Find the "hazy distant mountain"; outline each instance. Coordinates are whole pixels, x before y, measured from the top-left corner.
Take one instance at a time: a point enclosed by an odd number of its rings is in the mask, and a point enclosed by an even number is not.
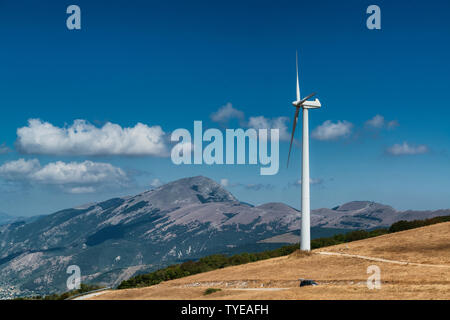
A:
[[[326,228],[345,229],[371,229],[379,227],[387,227],[400,220],[412,220],[425,219],[433,217],[450,215],[450,209],[430,211],[398,211],[389,206],[369,201],[353,201],[331,209],[323,208],[311,211],[311,226],[320,229]],[[288,232],[260,241],[263,243],[297,243],[300,239],[299,232]]]
[[[9,224],[19,221],[27,222],[31,222],[40,218],[43,215],[37,215],[29,217],[18,216],[12,216],[2,212],[0,212],[0,225]]]
[[[291,242],[278,237],[277,241],[270,241],[280,235],[293,235],[300,227],[300,212],[282,203],[271,203],[255,206],[240,202],[230,193],[217,183],[207,178],[199,176],[175,181],[135,196],[119,198],[66,210],[26,221],[20,221],[0,226],[0,297],[9,297],[19,294],[45,294],[56,291],[66,291],[67,269],[68,265],[78,265],[81,269],[82,281],[110,285],[115,285],[138,272],[148,271],[176,262],[220,252],[239,252],[243,250],[257,250],[274,243]],[[319,209],[312,212],[313,235],[322,236],[338,231],[390,225],[394,221],[450,214],[450,210],[430,212],[397,212],[391,207],[371,202],[351,202],[333,209]]]
[[[14,219],[15,218],[3,212],[0,212],[0,225],[9,223],[13,221]]]

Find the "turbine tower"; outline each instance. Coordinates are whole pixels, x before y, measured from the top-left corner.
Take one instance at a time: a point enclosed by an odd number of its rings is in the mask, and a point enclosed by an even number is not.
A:
[[[303,251],[311,251],[310,226],[310,181],[309,158],[309,144],[308,109],[316,109],[321,107],[320,101],[317,98],[313,101],[307,101],[317,93],[313,93],[302,99],[301,100],[300,92],[298,70],[298,56],[296,53],[296,69],[297,77],[296,98],[297,100],[292,103],[294,107],[296,107],[290,143],[287,165],[289,165],[289,160],[295,131],[300,109],[302,109],[303,119],[302,144],[302,172],[301,189],[302,193],[301,208],[302,217],[301,222],[301,234],[300,249]]]

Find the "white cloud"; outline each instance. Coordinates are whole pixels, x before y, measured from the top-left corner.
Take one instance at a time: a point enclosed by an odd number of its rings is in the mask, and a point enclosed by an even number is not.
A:
[[[4,145],[6,144],[4,143],[0,145],[0,154],[5,154],[10,152],[11,150],[8,146]]]
[[[229,180],[225,178],[220,180],[220,184],[224,187],[227,187],[229,184]]]
[[[384,126],[385,120],[383,116],[381,115],[376,115],[371,119],[365,122],[366,127],[377,128],[381,128]]]
[[[231,103],[227,103],[226,105],[221,107],[218,111],[214,112],[211,116],[212,121],[217,122],[222,124],[226,124],[229,120],[234,119],[238,119],[242,127],[257,129],[268,129],[268,133],[270,138],[270,129],[279,129],[279,139],[283,141],[290,141],[290,133],[288,130],[287,123],[291,120],[287,117],[281,117],[269,118],[262,116],[258,116],[250,117],[247,121],[243,112],[237,109],[233,108]]]
[[[311,134],[312,138],[319,140],[335,140],[340,138],[350,136],[353,126],[353,124],[347,121],[338,121],[334,124],[331,120],[327,120],[321,125],[317,127],[313,130]]]
[[[70,188],[66,190],[68,193],[77,194],[82,194],[91,193],[95,192],[95,188],[91,187],[73,187],[75,188]]]
[[[21,181],[46,185],[57,185],[63,187],[65,191],[72,193],[81,193],[94,192],[96,187],[109,186],[116,186],[125,184],[128,180],[126,173],[122,169],[112,166],[111,164],[86,161],[80,163],[76,162],[65,163],[61,161],[50,163],[42,167],[37,159],[27,160],[23,159],[7,162],[0,167],[0,176],[7,180],[14,181]]]
[[[248,123],[248,127],[256,129],[256,130],[261,129],[279,129],[279,136],[280,140],[289,141],[290,139],[290,134],[288,131],[287,122],[289,122],[289,118],[285,117],[267,118],[263,116],[259,116],[255,117],[250,117]]]
[[[323,183],[323,179],[317,178],[318,179],[310,178],[310,185],[316,185],[321,184]],[[302,180],[300,179],[294,182],[295,187],[296,186],[301,186],[302,182]]]
[[[163,184],[160,179],[156,178],[154,179],[150,182],[150,186],[154,188],[156,188],[162,185]]]
[[[388,129],[393,129],[399,126],[399,122],[396,120],[391,120],[393,121],[389,121],[387,125]]]
[[[395,156],[404,155],[410,155],[423,154],[428,152],[429,148],[425,145],[416,145],[418,146],[409,145],[407,142],[403,142],[403,144],[396,144],[390,147],[385,151],[390,154]]]
[[[255,184],[238,184],[236,185],[241,186],[248,190],[256,191],[265,190],[270,190],[274,188],[275,187],[271,184],[266,184],[259,183]]]
[[[227,103],[227,104],[223,106],[217,111],[211,114],[211,120],[218,123],[224,124],[228,122],[229,120],[233,119],[237,119],[241,121],[245,120],[244,119],[244,114],[243,112],[239,110],[234,108],[231,103]]]
[[[399,124],[397,120],[386,121],[386,120],[383,116],[378,114],[364,123],[366,128],[379,129],[385,128],[389,129],[393,129],[399,126]]]
[[[69,155],[115,155],[138,156],[142,155],[161,156],[167,156],[168,152],[164,137],[165,134],[160,126],[156,126],[150,127],[141,123],[136,124],[134,127],[124,128],[116,124],[107,122],[103,127],[99,128],[91,124],[84,120],[75,120],[71,126],[61,128],[53,126],[51,123],[45,122],[38,119],[30,119],[27,126],[18,129],[16,145],[21,152],[32,154]]]
[[[32,179],[46,184],[94,184],[110,182],[113,183],[122,181],[126,176],[125,172],[121,169],[113,166],[107,163],[98,163],[90,161],[85,161],[80,163],[74,162],[66,163],[59,161],[58,162],[50,163],[40,169],[32,174]]]
[[[0,166],[0,175],[4,178],[9,180],[22,179],[29,176],[41,168],[39,161],[37,159],[27,160],[23,159],[19,159],[19,160],[7,162]]]
[[[233,188],[238,187],[254,191],[265,190],[269,190],[274,189],[274,185],[270,184],[256,183],[239,183],[241,182],[234,183],[230,183],[229,179],[223,178],[225,179],[221,179],[220,184],[224,187],[228,187]]]

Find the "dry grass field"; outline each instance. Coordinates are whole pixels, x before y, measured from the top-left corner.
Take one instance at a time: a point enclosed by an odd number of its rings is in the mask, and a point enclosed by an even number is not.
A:
[[[271,259],[243,265],[230,267],[175,280],[144,288],[107,291],[89,299],[271,299],[450,299],[450,222],[429,226],[316,250],[309,254],[296,252],[288,256]],[[371,265],[377,265],[381,270],[381,289],[368,290],[367,285],[367,268]],[[320,285],[312,287],[299,287],[299,278],[314,279]],[[220,288],[220,291],[205,296],[204,291],[208,288]]]

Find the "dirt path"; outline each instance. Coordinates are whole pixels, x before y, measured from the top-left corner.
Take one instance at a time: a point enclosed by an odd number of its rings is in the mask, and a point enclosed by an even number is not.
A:
[[[277,291],[286,290],[290,288],[229,288],[226,290],[230,290],[247,291]]]
[[[103,290],[105,291],[96,292],[80,296],[77,297],[71,300],[87,300],[91,298],[99,296],[106,293],[107,292],[111,291],[109,290]]]
[[[420,266],[428,267],[445,268],[450,268],[450,265],[427,264],[417,263],[407,262],[405,261],[391,260],[380,258],[359,255],[342,253],[334,252],[320,251],[315,253],[323,255],[339,256],[356,258],[373,261],[388,263],[403,265]]]

